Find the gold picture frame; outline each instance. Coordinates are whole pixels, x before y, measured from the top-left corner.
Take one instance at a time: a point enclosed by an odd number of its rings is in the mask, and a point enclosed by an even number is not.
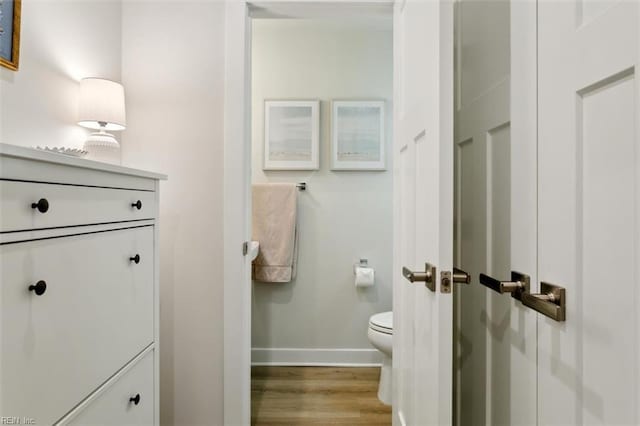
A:
[[[13,8],[12,18],[11,51],[11,57],[7,58],[0,56],[0,65],[12,70],[17,71],[19,66],[20,36],[21,10],[21,0],[12,0]]]

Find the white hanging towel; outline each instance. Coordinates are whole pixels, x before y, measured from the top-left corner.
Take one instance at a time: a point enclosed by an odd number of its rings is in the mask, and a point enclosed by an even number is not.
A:
[[[266,184],[254,184],[252,194],[253,209],[252,213],[253,229],[252,239],[260,244],[259,253],[253,264],[253,280],[263,282],[289,282],[295,278],[296,274],[297,252],[297,189],[296,184],[280,183],[268,183]]]

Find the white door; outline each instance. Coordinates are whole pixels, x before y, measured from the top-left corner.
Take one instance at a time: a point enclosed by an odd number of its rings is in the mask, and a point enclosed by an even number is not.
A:
[[[452,296],[441,283],[441,274],[452,270],[453,216],[453,10],[451,1],[435,2],[420,0],[397,1],[394,11],[394,63],[395,73],[394,156],[395,248],[393,369],[394,379],[393,421],[395,425],[450,425],[452,412]],[[402,267],[423,275],[427,261],[437,269],[428,283],[419,281],[412,283],[401,275]],[[417,273],[416,278],[426,278]]]
[[[627,425],[640,423],[640,142],[639,21],[639,1],[568,1],[538,2],[538,244],[539,280],[566,288],[566,322],[557,322],[538,313],[538,420],[540,425],[571,425],[582,424]]]
[[[454,351],[455,373],[455,424],[460,425],[530,425],[536,422],[535,396],[536,390],[536,316],[508,293],[499,293],[483,285],[479,279],[480,272],[502,281],[510,281],[512,270],[535,277],[535,257],[530,261],[529,254],[535,256],[536,239],[535,226],[535,158],[527,149],[527,143],[533,142],[535,155],[535,139],[512,138],[510,99],[510,51],[511,19],[510,2],[503,0],[462,0],[456,3],[456,113],[455,158],[456,230],[455,265],[471,275],[471,285],[454,287],[456,327]],[[531,211],[520,207],[528,200],[534,200]],[[517,73],[515,83],[519,84],[523,74]],[[521,108],[521,101],[514,101],[515,109]],[[523,112],[517,110],[515,116],[517,121]],[[532,169],[533,173],[523,174],[523,170]]]

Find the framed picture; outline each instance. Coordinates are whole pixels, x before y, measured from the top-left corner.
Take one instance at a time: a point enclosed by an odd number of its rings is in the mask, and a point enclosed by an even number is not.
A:
[[[19,58],[20,34],[21,0],[0,0],[0,65],[13,70],[18,70]]]
[[[384,101],[332,101],[332,170],[386,170],[385,120]]]
[[[309,101],[290,101],[270,100],[265,102],[265,126],[264,149],[264,170],[319,170],[319,101],[315,100]]]

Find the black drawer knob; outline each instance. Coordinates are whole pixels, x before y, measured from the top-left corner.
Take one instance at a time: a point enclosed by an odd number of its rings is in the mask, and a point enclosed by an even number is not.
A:
[[[141,210],[142,206],[142,204],[141,200],[137,200],[137,201],[131,204],[131,206],[134,208],[138,208],[136,209]]]
[[[36,209],[41,213],[45,213],[48,211],[49,207],[49,203],[47,199],[43,198],[36,203],[35,202],[31,204],[32,209]]]
[[[138,405],[141,399],[140,395],[139,393],[134,396],[135,397],[130,397],[129,401],[131,404],[131,402],[135,404],[133,405]]]
[[[37,296],[39,296],[43,295],[46,291],[47,286],[45,281],[41,280],[34,285],[31,285],[28,287],[29,291],[33,291]]]
[[[136,263],[134,264],[138,264],[140,262],[140,258],[139,254],[134,255],[136,256],[130,257],[130,261]]]

